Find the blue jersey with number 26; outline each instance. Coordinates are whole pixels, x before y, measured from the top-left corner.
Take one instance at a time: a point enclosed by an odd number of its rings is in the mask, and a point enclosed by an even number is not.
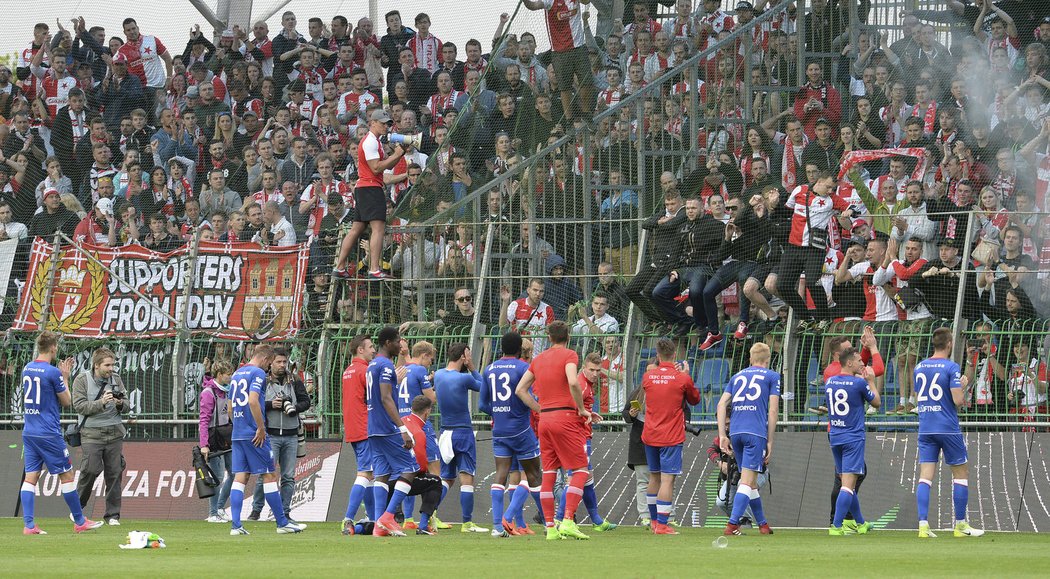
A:
[[[23,436],[43,437],[48,436],[61,436],[60,421],[60,410],[57,395],[67,389],[60,370],[48,362],[36,360],[26,365],[22,374],[22,388],[24,421]]]
[[[732,435],[749,434],[766,439],[768,434],[769,397],[780,395],[780,374],[770,369],[757,366],[752,366],[742,370],[731,377],[724,390],[732,396],[730,403],[732,410],[729,430]]]
[[[258,427],[252,414],[249,402],[250,393],[255,392],[259,394],[259,403],[261,407],[265,404],[266,372],[260,368],[250,364],[246,364],[237,370],[231,378],[229,394],[233,410],[232,420],[233,424],[232,440],[253,440]],[[266,409],[262,408],[264,422],[263,427],[265,428]]]
[[[841,444],[860,441],[865,439],[865,412],[864,401],[871,402],[875,396],[865,379],[856,376],[841,374],[829,378],[826,384],[827,403],[830,417],[829,424],[829,439],[832,444]]]
[[[951,389],[962,388],[961,379],[961,370],[958,364],[946,358],[930,358],[917,363],[914,372],[914,391],[916,395],[920,434],[948,434],[961,433],[958,416]]]

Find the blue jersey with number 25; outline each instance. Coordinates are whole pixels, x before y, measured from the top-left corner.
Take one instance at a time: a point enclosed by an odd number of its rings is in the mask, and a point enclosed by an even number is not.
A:
[[[766,439],[768,434],[769,397],[780,395],[780,374],[770,369],[757,366],[752,366],[742,370],[731,377],[724,390],[732,396],[730,403],[732,410],[729,430],[732,435],[749,434]]]

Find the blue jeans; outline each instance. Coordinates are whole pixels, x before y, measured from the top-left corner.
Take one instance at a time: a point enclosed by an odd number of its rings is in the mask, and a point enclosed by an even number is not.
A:
[[[209,467],[217,478],[221,477],[222,482],[217,493],[209,497],[209,516],[217,515],[220,510],[224,509],[229,496],[233,480],[232,463],[232,452],[228,451],[220,455],[209,457],[208,462]]]
[[[720,333],[716,298],[724,289],[735,283],[739,283],[740,321],[746,323],[749,319],[749,311],[750,303],[744,295],[742,289],[747,280],[758,267],[757,262],[736,260],[723,264],[703,289],[703,308],[705,312],[708,333],[716,334]]]
[[[699,315],[695,303],[699,303],[702,291],[708,280],[714,273],[713,269],[707,264],[693,267],[678,268],[679,277],[675,282],[671,282],[669,276],[664,278],[657,284],[652,293],[652,301],[667,321],[676,324],[689,324],[694,323],[674,301],[681,291],[681,287],[684,283],[689,287],[690,295],[690,302],[694,308],[694,318],[699,320],[703,316],[701,307]]]
[[[290,511],[290,501],[294,490],[295,474],[295,469],[298,461],[297,456],[298,435],[280,436],[271,435],[269,438],[271,445],[273,456],[280,472],[280,494],[286,516]],[[265,500],[262,477],[257,478],[256,487],[253,496],[252,512],[261,511]]]

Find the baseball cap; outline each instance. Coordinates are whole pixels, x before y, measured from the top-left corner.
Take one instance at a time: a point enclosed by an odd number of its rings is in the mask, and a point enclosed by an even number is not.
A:
[[[737,3],[735,8],[738,12],[743,10],[748,11],[753,11],[754,8],[751,2],[745,1],[741,1]]]
[[[50,189],[45,190],[43,194],[43,200],[46,200],[49,196],[53,195],[61,197],[61,193],[54,188],[50,188]]]
[[[851,231],[855,231],[862,227],[869,226],[869,223],[864,219],[857,219],[853,221]]]
[[[232,29],[225,29],[221,34],[222,39],[223,38],[233,38],[236,36],[235,35]]]
[[[248,116],[252,116],[258,118],[258,114],[253,110],[251,109],[247,109],[241,113],[241,117],[242,119]]]
[[[951,237],[945,237],[943,236],[938,239],[937,244],[938,247],[946,246],[947,247],[959,247],[959,243],[955,238]]]
[[[386,111],[382,109],[377,109],[370,114],[369,120],[372,121],[387,123],[392,122],[392,119]]]
[[[113,215],[113,201],[111,198],[103,197],[96,202],[95,207],[104,215]]]
[[[112,60],[113,64],[122,64],[127,65],[128,61],[127,57],[123,52],[119,52],[113,56]]]
[[[199,98],[199,91],[198,86],[194,85],[187,88],[186,94],[188,98]]]

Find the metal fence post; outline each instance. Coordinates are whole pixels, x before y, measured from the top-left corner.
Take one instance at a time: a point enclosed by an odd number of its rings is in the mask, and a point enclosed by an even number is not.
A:
[[[808,81],[805,74],[806,62],[805,58],[806,46],[806,37],[805,18],[806,0],[797,0],[796,5],[796,37],[797,41],[796,48],[796,86],[801,87]]]
[[[173,400],[173,419],[177,421],[184,410],[185,371],[189,350],[191,346],[188,325],[188,317],[189,305],[195,284],[196,277],[195,273],[200,244],[200,232],[195,229],[191,242],[191,246],[188,257],[183,258],[190,260],[184,270],[183,290],[183,302],[176,314],[176,337],[173,349],[173,361],[172,370],[174,375],[172,396]],[[183,425],[176,422],[173,431],[173,438],[182,438]]]
[[[975,212],[971,210],[968,217],[964,246],[960,265],[959,282],[956,299],[954,317],[952,326],[954,347],[953,358],[960,361],[962,354],[965,350],[965,344],[962,338],[964,331],[963,305],[965,294],[969,256],[972,249],[972,242],[975,218]]]
[[[55,278],[58,272],[60,261],[60,243],[62,234],[56,230],[53,241],[53,259],[48,274],[47,288],[46,297],[43,305],[41,318],[38,324],[38,328],[42,331],[46,331],[50,320],[51,306],[54,295],[54,286]]]
[[[593,227],[592,221],[594,216],[591,210],[594,193],[592,186],[592,160],[591,147],[593,143],[590,130],[583,130],[583,152],[582,169],[584,202],[583,211],[584,223],[582,240],[583,244],[584,266],[580,268],[580,264],[572,264],[577,271],[587,273],[592,263],[592,251]],[[589,295],[591,287],[589,275],[583,279],[583,288],[585,295]]]

